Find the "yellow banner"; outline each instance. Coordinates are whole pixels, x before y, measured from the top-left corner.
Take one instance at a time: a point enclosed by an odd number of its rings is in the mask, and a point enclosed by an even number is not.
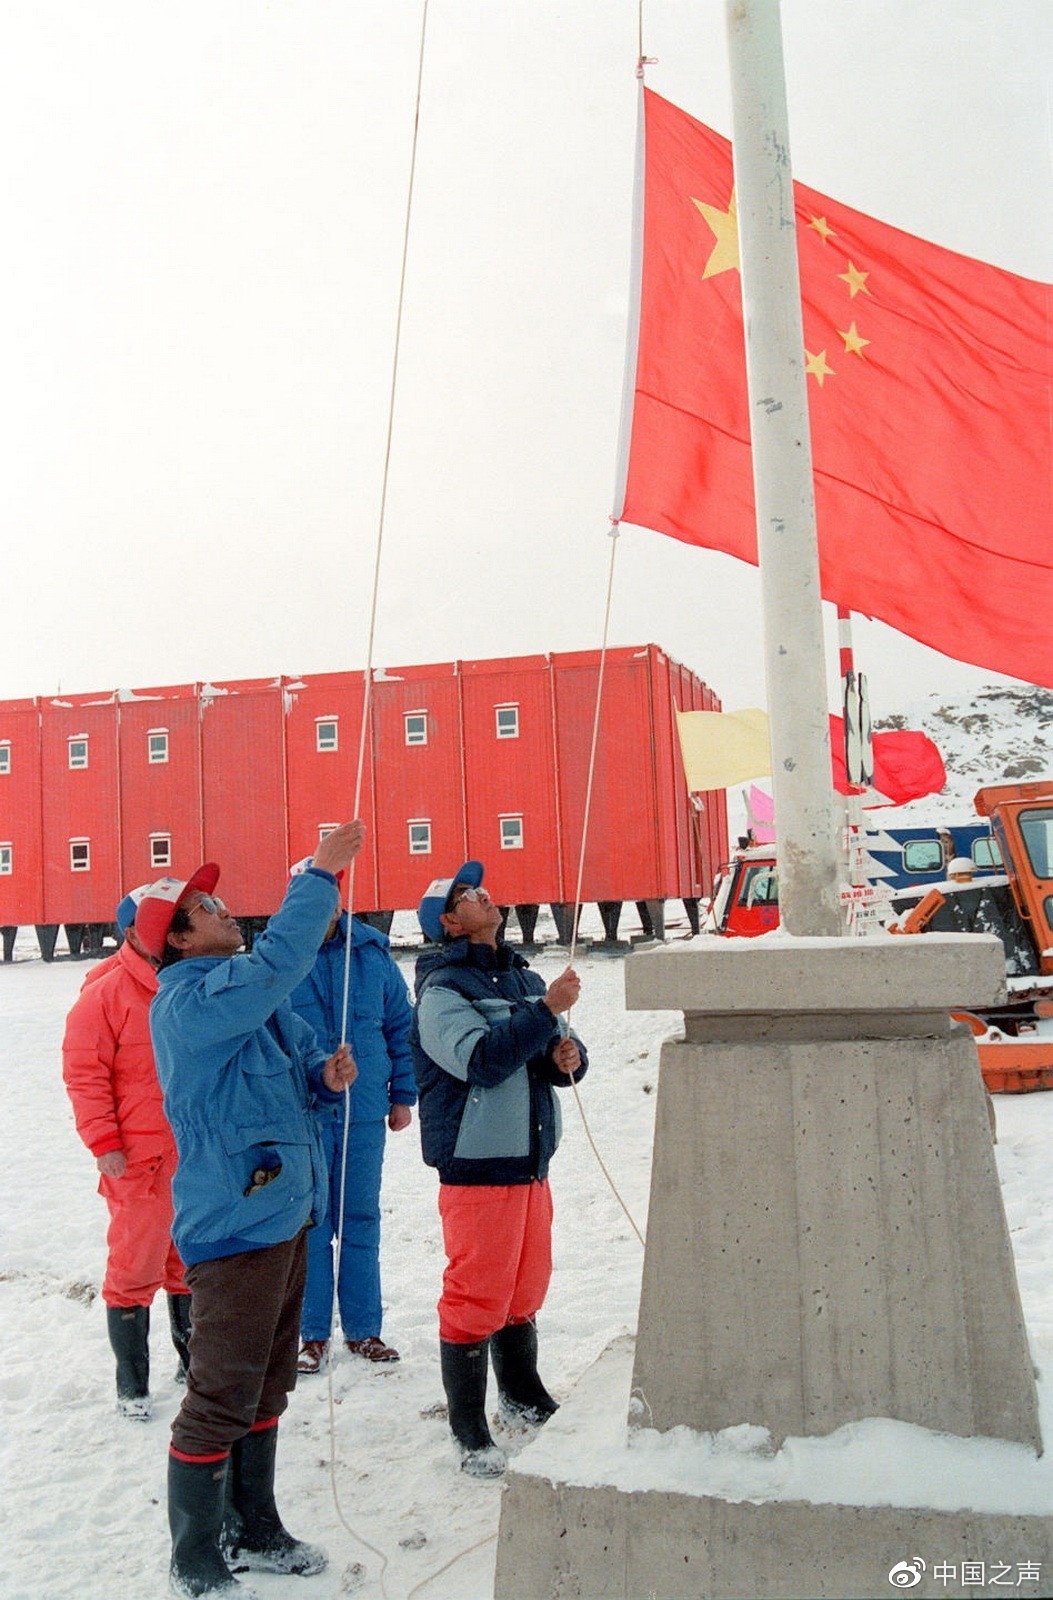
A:
[[[725,788],[755,778],[770,775],[772,771],[768,717],[763,710],[751,708],[736,712],[711,712],[701,711],[677,712],[677,724],[689,791]]]

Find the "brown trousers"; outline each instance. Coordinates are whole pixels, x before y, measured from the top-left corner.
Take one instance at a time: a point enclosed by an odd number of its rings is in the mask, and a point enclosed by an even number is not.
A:
[[[280,1244],[196,1264],[186,1269],[186,1280],[192,1295],[192,1322],[187,1393],[172,1425],[172,1450],[193,1457],[223,1455],[257,1423],[269,1421],[286,1411],[289,1393],[295,1386],[300,1320],[306,1272],[306,1229],[292,1239]]]

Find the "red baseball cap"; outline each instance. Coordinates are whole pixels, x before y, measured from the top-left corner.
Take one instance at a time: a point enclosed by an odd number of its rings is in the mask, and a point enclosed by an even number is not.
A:
[[[188,880],[178,880],[170,877],[162,878],[149,886],[140,902],[136,913],[134,926],[140,941],[149,954],[160,960],[163,956],[169,930],[176,911],[190,891],[197,890],[204,894],[211,894],[220,876],[220,866],[210,862],[200,866]]]

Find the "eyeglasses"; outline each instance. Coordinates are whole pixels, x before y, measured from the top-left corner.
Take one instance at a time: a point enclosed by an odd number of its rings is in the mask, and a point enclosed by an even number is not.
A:
[[[208,914],[221,915],[227,913],[227,908],[221,899],[203,893],[198,902],[188,914],[192,915],[195,910],[204,909]]]
[[[461,890],[456,899],[450,905],[450,912],[455,912],[463,900],[468,900],[478,902],[485,902],[489,900],[489,895],[485,889],[473,887],[469,887]]]

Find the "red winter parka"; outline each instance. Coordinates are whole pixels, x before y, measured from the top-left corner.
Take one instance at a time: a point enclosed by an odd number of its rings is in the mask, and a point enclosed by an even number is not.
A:
[[[96,1159],[110,1151],[122,1151],[130,1163],[149,1160],[174,1150],[174,1140],[163,1111],[162,1096],[155,1069],[148,1019],[149,1007],[157,988],[157,976],[151,964],[125,943],[113,958],[89,974],[67,1019],[63,1048],[63,1076],[72,1103],[78,1134]]]

